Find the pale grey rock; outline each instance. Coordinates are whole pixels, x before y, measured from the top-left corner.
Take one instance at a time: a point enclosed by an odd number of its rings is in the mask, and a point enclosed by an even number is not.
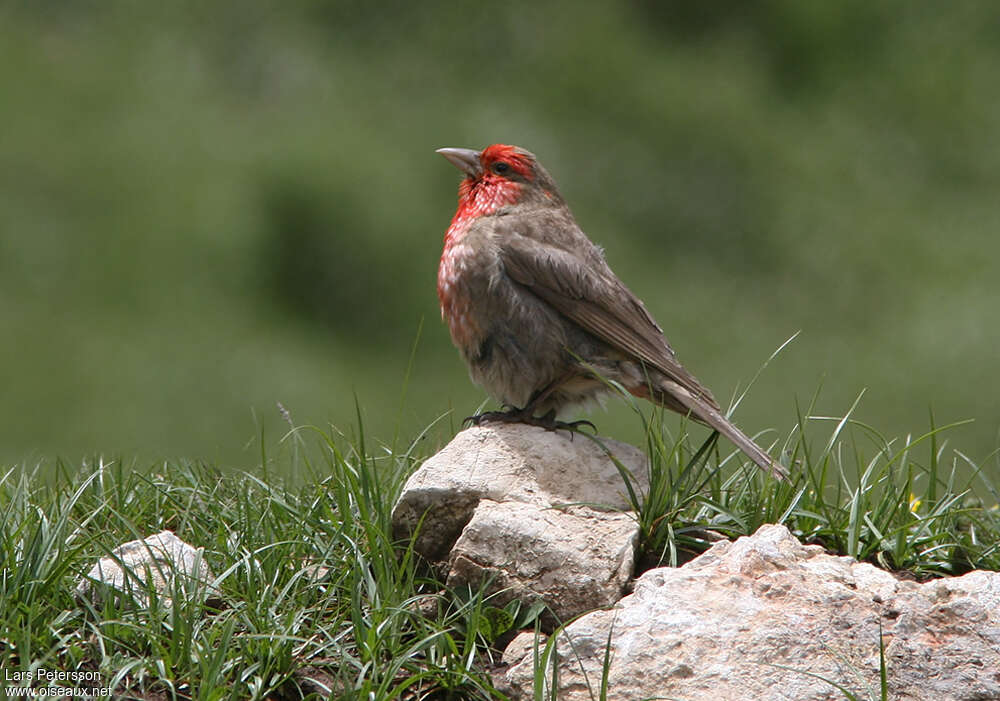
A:
[[[605,513],[583,506],[559,509],[518,502],[500,503],[483,499],[451,551],[447,584],[453,588],[466,584],[474,586],[489,582],[489,591],[494,592],[493,605],[502,606],[514,599],[529,603],[541,599],[548,604],[556,626],[585,611],[616,604],[632,574],[638,535],[636,519],[629,513]]]
[[[540,658],[544,654],[548,637],[543,633],[532,630],[526,630],[517,634],[506,646],[501,657],[501,664],[507,666],[527,660],[533,660],[537,649]]]
[[[392,519],[396,535],[407,537],[419,526],[416,550],[431,560],[444,560],[481,500],[527,503],[546,507],[582,503],[608,510],[626,510],[630,507],[623,478],[608,454],[588,436],[518,424],[495,423],[470,428],[459,433],[447,446],[430,458],[409,478],[393,510]],[[602,437],[601,443],[630,471],[642,491],[648,483],[645,455],[633,446]]]
[[[846,697],[828,681],[845,687],[860,698],[879,698],[879,627],[881,623],[888,667],[889,697],[895,700],[976,701],[1000,698],[1000,573],[980,572],[921,584],[900,580],[865,563],[826,554],[817,546],[803,546],[782,526],[763,526],[754,536],[718,544],[680,569],[658,568],[637,579],[634,591],[611,610],[588,613],[562,630],[556,640],[560,700],[588,699],[599,691],[605,655],[610,654],[608,699],[631,700],[658,697],[682,700],[838,701]],[[499,685],[515,699],[533,698],[534,649],[521,647],[503,658],[510,666]]]
[[[213,584],[214,577],[203,556],[203,549],[194,547],[186,543],[168,529],[144,539],[130,541],[113,549],[110,555],[100,558],[78,584],[74,592],[78,597],[100,603],[106,594],[112,593],[120,599],[126,598],[142,608],[149,606],[149,589],[155,590],[161,605],[170,606],[175,591],[198,595],[203,598],[220,599],[222,595]]]
[[[625,480],[609,453],[630,473],[637,492],[645,492],[648,478],[645,455],[633,446],[602,438],[599,444],[589,436],[517,424],[488,424],[462,431],[445,448],[427,460],[407,482],[392,514],[394,534],[403,539],[416,531],[415,550],[429,560],[448,563],[448,584],[492,582],[491,593],[507,589],[500,599],[545,600],[561,619],[613,603],[621,596],[632,569],[639,525],[625,510],[630,509]]]

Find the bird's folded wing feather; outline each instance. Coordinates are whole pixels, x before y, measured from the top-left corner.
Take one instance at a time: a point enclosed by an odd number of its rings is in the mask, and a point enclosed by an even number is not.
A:
[[[713,407],[718,407],[709,390],[681,366],[658,326],[639,299],[614,275],[595,248],[585,257],[551,244],[511,232],[504,238],[500,255],[506,272],[511,279],[528,288],[570,320],[615,348],[657,370]],[[593,247],[581,234],[581,243]]]

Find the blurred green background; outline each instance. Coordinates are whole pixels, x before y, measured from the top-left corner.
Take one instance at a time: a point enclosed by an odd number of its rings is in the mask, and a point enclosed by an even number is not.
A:
[[[486,396],[470,383],[436,310],[435,278],[442,237],[454,210],[459,173],[432,150],[510,142],[534,150],[559,183],[581,224],[664,327],[680,357],[725,402],[791,334],[803,333],[763,374],[736,416],[748,431],[791,428],[796,407],[823,385],[818,413],[843,413],[866,387],[857,416],[893,436],[927,429],[929,407],[939,423],[973,417],[951,440],[979,460],[996,447],[1000,416],[1000,291],[996,263],[1000,248],[1000,6],[993,2],[863,1],[454,3],[450,2],[50,2],[0,3],[0,369],[0,460],[26,464],[99,452],[150,459],[185,456],[239,467],[259,461],[259,434],[282,435],[281,401],[297,423],[353,427],[356,393],[369,436],[409,439],[442,413],[454,412],[428,440],[438,441]],[[637,423],[619,401],[591,414],[603,432],[634,440]],[[405,398],[403,378],[422,319],[424,323]]]

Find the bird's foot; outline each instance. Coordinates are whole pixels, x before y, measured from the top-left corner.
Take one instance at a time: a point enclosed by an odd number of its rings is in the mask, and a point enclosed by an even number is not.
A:
[[[479,426],[485,423],[495,422],[498,423],[515,423],[523,421],[522,415],[522,411],[518,409],[509,409],[502,411],[490,411],[466,417],[462,423],[463,427],[474,426]]]
[[[570,431],[571,437],[575,433],[582,432],[583,427],[589,427],[595,436],[597,433],[597,429],[595,424],[588,420],[578,420],[570,422],[555,421],[555,431],[560,429]]]
[[[522,409],[508,406],[504,411],[498,411],[486,412],[468,417],[463,422],[463,426],[468,425],[480,426],[484,423],[492,422],[503,423],[521,423],[542,428],[548,431],[567,430],[571,438],[584,427],[589,427],[596,435],[597,431],[595,424],[587,420],[581,420],[570,422],[557,421],[554,409],[543,416],[534,416],[528,408]]]
[[[502,411],[490,411],[466,417],[462,423],[462,427],[479,426],[487,422],[508,423],[512,423],[521,422],[525,411],[511,405],[504,404]]]

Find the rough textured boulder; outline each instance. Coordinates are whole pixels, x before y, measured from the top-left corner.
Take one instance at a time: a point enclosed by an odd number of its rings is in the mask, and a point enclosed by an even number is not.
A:
[[[624,480],[609,453],[632,473],[640,491],[646,487],[646,457],[635,447],[603,438],[600,445],[587,436],[517,424],[491,424],[464,430],[440,452],[428,459],[407,483],[392,513],[395,535],[406,538],[417,530],[415,549],[430,560],[446,563],[448,583],[453,586],[490,581],[501,602],[514,598],[545,601],[562,621],[591,609],[613,605],[620,597],[632,571],[638,530],[634,517],[622,512],[630,508]]]
[[[489,580],[495,594],[493,605],[502,605],[511,600],[531,601],[540,597],[545,600],[556,621],[566,621],[583,612],[612,605],[620,599],[625,585],[631,577],[638,534],[634,516],[624,513],[602,513],[586,507],[571,507],[565,511],[515,502],[505,504],[483,500],[453,548],[448,563],[448,583],[450,587]]]
[[[782,526],[763,526],[754,536],[717,544],[684,567],[649,570],[636,581],[634,592],[610,610],[591,612],[557,634],[558,698],[564,701],[597,698],[606,654],[610,654],[608,699],[747,700],[839,701],[846,697],[830,681],[863,698],[879,698],[880,623],[888,668],[889,697],[897,701],[977,701],[1000,698],[1000,573],[980,572],[922,583],[903,581],[868,564],[827,554],[818,546],[803,546]],[[534,670],[532,634],[523,634],[510,645],[503,661],[510,665],[500,683],[514,699],[533,699]]]
[[[74,593],[81,598],[101,602],[106,594],[112,593],[120,599],[127,598],[140,607],[149,606],[149,589],[155,590],[160,602],[166,606],[171,605],[175,590],[189,595],[196,592],[202,598],[220,599],[221,595],[211,583],[215,578],[203,558],[203,549],[197,549],[181,540],[171,531],[165,530],[142,540],[130,541],[115,548],[110,555],[100,558],[78,584]]]

